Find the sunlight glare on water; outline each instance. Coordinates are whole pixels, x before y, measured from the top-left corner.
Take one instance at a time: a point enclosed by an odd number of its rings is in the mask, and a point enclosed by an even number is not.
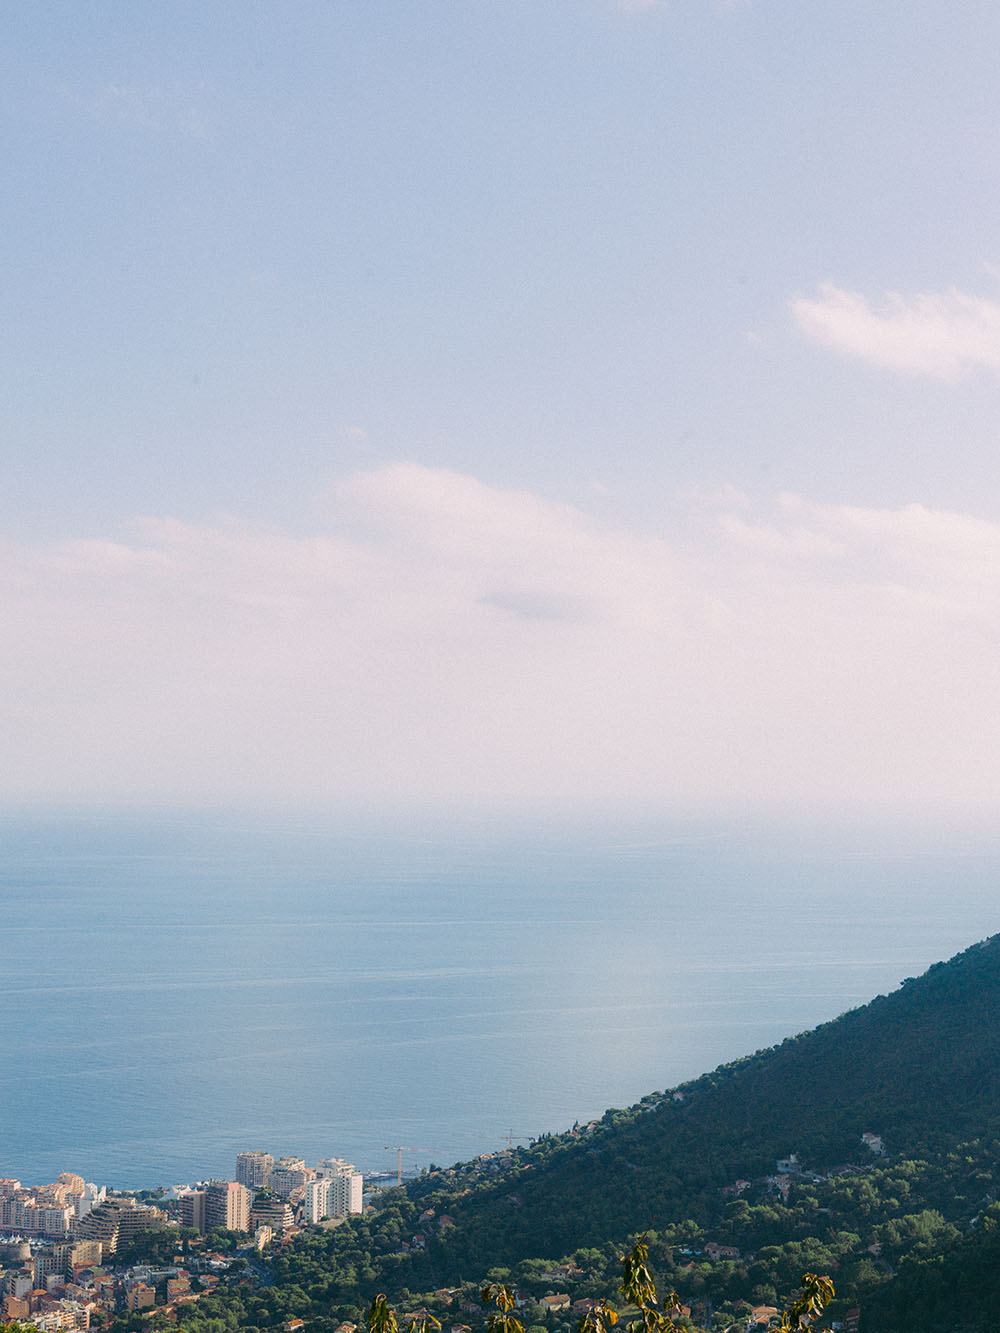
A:
[[[588,1119],[835,1016],[995,930],[993,891],[1000,855],[988,840],[914,850],[897,839],[880,852],[870,832],[845,839],[707,820],[639,839],[620,829],[366,828],[336,823],[246,823],[219,816],[9,816],[3,822],[2,880],[9,966],[2,981],[3,1098],[8,1111],[0,1130],[0,1173],[37,1183],[67,1169],[122,1187],[231,1175],[236,1151],[260,1145],[278,1155],[345,1156],[367,1171],[386,1168],[386,1142],[428,1149],[412,1166],[455,1160]]]

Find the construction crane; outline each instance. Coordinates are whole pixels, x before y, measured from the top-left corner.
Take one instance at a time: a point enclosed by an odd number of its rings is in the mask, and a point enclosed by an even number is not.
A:
[[[408,1147],[396,1145],[384,1145],[384,1150],[397,1152],[397,1185],[402,1185],[402,1156],[403,1152],[437,1152],[437,1149],[429,1149]]]
[[[515,1134],[514,1129],[509,1129],[506,1135],[508,1152],[512,1150],[515,1140],[528,1139],[533,1139],[534,1135],[524,1134]]]

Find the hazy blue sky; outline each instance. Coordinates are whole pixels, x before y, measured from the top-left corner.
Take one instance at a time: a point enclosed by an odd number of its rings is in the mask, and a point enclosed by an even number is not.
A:
[[[1000,793],[1000,491],[997,438],[1000,397],[1000,13],[994,0],[662,0],[495,0],[406,3],[41,3],[7,6],[3,57],[3,470],[0,562],[2,794],[24,796],[643,803],[703,800],[995,800]]]

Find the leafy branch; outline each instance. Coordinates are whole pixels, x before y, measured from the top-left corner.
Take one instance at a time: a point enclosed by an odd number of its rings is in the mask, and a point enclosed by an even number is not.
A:
[[[676,1326],[669,1312],[680,1309],[681,1301],[676,1292],[672,1290],[660,1304],[657,1298],[655,1281],[648,1264],[648,1246],[645,1236],[638,1240],[632,1250],[622,1258],[623,1272],[620,1290],[626,1301],[638,1309],[638,1317],[631,1321],[631,1327],[646,1333],[674,1333]]]
[[[523,1333],[523,1327],[519,1320],[509,1312],[515,1307],[516,1301],[515,1295],[511,1288],[501,1283],[494,1282],[483,1286],[480,1293],[481,1300],[484,1305],[495,1304],[497,1309],[487,1315],[487,1333]]]
[[[780,1330],[802,1330],[809,1329],[825,1308],[834,1295],[834,1284],[828,1276],[821,1277],[808,1272],[803,1275],[801,1292],[783,1313],[780,1326]]]

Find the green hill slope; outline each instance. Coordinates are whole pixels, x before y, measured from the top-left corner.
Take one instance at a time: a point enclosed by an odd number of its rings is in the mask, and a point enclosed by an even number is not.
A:
[[[219,1317],[231,1328],[273,1328],[292,1315],[308,1320],[312,1333],[334,1333],[342,1319],[357,1321],[374,1291],[384,1290],[405,1309],[430,1308],[445,1320],[479,1326],[474,1286],[489,1276],[517,1283],[527,1300],[526,1326],[549,1333],[572,1333],[577,1319],[538,1304],[547,1293],[568,1291],[573,1299],[615,1293],[621,1248],[629,1236],[649,1230],[651,1257],[665,1287],[677,1289],[699,1323],[718,1330],[745,1325],[750,1303],[767,1306],[786,1302],[806,1270],[832,1274],[838,1290],[835,1319],[860,1303],[864,1333],[983,1332],[1000,1327],[1000,1248],[1000,939],[998,935],[830,1023],[622,1111],[609,1111],[596,1126],[540,1140],[526,1149],[447,1169],[434,1169],[405,1189],[389,1191],[378,1208],[330,1232],[307,1232],[272,1260],[273,1287],[249,1293],[223,1291],[181,1317],[189,1333],[220,1333]],[[776,1181],[776,1160],[794,1153],[807,1170]],[[882,1136],[887,1155],[876,1158],[861,1140],[866,1131]]]
[[[774,1171],[775,1159],[792,1153],[817,1170],[870,1157],[860,1140],[865,1131],[881,1135],[893,1159],[934,1156],[967,1139],[993,1135],[1000,1124],[1000,936],[996,936],[908,981],[897,991],[777,1047],[710,1073],[682,1088],[683,1102],[666,1096],[626,1112],[609,1112],[593,1134],[543,1143],[519,1155],[517,1167],[464,1203],[447,1249],[464,1261],[491,1248],[500,1263],[530,1254],[557,1254],[679,1216],[707,1190]]]
[[[1000,1327],[1000,1209],[994,1206],[977,1219],[976,1228],[966,1237],[936,1254],[904,1261],[895,1280],[870,1293],[865,1308],[865,1328],[873,1333],[929,1333],[933,1330],[969,1329],[987,1331]]]

